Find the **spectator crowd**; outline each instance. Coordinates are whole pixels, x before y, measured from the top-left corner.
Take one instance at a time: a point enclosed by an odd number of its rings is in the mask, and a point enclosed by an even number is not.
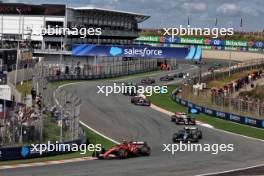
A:
[[[258,70],[260,71],[255,71],[247,75],[242,77],[243,78],[238,79],[227,84],[220,88],[212,88],[211,90],[212,96],[217,96],[221,95],[222,96],[227,97],[236,92],[237,92],[243,88],[248,85],[251,85],[252,89],[254,86],[254,81],[263,77],[264,77],[264,74],[262,70]]]

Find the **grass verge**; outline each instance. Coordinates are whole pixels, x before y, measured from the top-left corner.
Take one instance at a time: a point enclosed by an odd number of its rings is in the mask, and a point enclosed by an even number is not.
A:
[[[32,81],[24,81],[21,85],[21,83],[16,85],[16,89],[21,93],[22,97],[22,98],[26,97],[27,94],[31,94],[32,85]]]
[[[200,121],[211,125],[218,129],[219,129],[230,132],[247,136],[260,139],[264,139],[264,130],[236,123],[220,119],[204,114],[197,114],[199,115],[195,115],[196,119]],[[179,111],[187,112],[188,110],[187,108],[175,102],[171,99],[171,94],[173,90],[178,86],[176,85],[169,85],[168,88],[168,93],[166,94],[154,94],[151,96],[149,98],[152,103],[160,107],[172,112]]]

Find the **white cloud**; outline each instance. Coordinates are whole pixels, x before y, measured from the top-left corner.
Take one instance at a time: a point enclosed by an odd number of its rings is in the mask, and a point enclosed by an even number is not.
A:
[[[216,9],[216,13],[217,12],[224,15],[229,15],[236,14],[239,10],[238,6],[234,4],[226,3],[225,3],[221,5]]]
[[[216,11],[217,13],[222,15],[229,16],[236,16],[234,15],[240,16],[244,16],[242,15],[249,16],[258,16],[259,14],[259,9],[255,7],[254,9],[251,4],[246,6],[242,4],[237,4],[225,3],[221,5],[216,9]]]
[[[207,4],[205,3],[196,3],[186,2],[182,4],[182,7],[185,11],[190,12],[196,13],[197,12],[203,12],[207,10]]]

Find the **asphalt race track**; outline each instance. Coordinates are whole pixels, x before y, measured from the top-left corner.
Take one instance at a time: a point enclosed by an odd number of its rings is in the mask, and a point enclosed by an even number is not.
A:
[[[152,155],[148,157],[135,158],[123,160],[98,160],[64,164],[62,165],[53,165],[41,167],[22,168],[3,170],[0,171],[1,176],[58,176],[84,176],[88,175],[101,176],[133,176],[142,175],[160,176],[193,175],[210,173],[241,168],[260,164],[264,164],[264,142],[250,139],[204,127],[199,127],[203,132],[204,138],[199,143],[220,144],[234,144],[234,152],[223,152],[215,155],[207,152],[178,152],[173,155],[168,152],[163,152],[163,144],[168,144],[172,143],[172,134],[184,126],[177,126],[170,121],[170,117],[164,114],[147,107],[136,106],[130,103],[130,97],[119,94],[106,97],[105,95],[97,94],[97,85],[104,85],[113,84],[114,81],[101,81],[99,82],[90,82],[72,85],[67,87],[82,99],[81,120],[88,125],[107,136],[119,141],[123,139],[132,140],[147,141],[151,147],[152,151]],[[183,65],[182,70],[190,69],[189,65]],[[132,81],[139,81],[138,77]]]

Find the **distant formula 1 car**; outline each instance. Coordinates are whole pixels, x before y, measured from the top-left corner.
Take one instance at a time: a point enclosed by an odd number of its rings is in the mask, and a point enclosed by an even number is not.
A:
[[[173,75],[175,78],[183,78],[185,75],[185,73],[179,72],[181,73],[177,73]]]
[[[155,83],[155,79],[148,77],[141,80],[142,85],[143,84],[154,84]]]
[[[134,105],[146,106],[150,106],[151,105],[150,101],[145,98],[146,97],[141,95],[139,96],[135,96],[131,98],[131,103],[136,104]]]
[[[209,72],[213,72],[213,71],[221,68],[222,66],[223,68],[223,65],[219,63],[215,63],[215,64],[209,67],[208,70]]]
[[[202,131],[198,130],[198,128],[196,127],[184,127],[184,129],[183,130],[179,130],[178,132],[173,134],[173,142],[181,142],[179,141],[186,142],[199,142],[199,139],[202,139],[203,135],[202,137]]]
[[[192,116],[184,112],[176,112],[174,113],[176,114],[171,116],[171,121],[174,122],[179,125],[196,125],[196,121],[195,118],[191,117]]]
[[[146,142],[142,142],[136,141],[134,142],[124,142],[121,144],[119,144],[114,147],[113,147],[106,151],[102,150],[101,152],[96,154],[99,160],[100,159],[124,159],[134,157],[146,156],[150,156],[151,152],[151,150],[147,143]]]
[[[137,95],[138,85],[134,83],[130,82],[129,82],[125,84],[125,93],[124,91],[123,95],[133,96],[136,96]]]
[[[174,80],[174,76],[172,75],[173,76],[169,75],[167,75],[162,77],[161,76],[160,81],[170,81]]]

